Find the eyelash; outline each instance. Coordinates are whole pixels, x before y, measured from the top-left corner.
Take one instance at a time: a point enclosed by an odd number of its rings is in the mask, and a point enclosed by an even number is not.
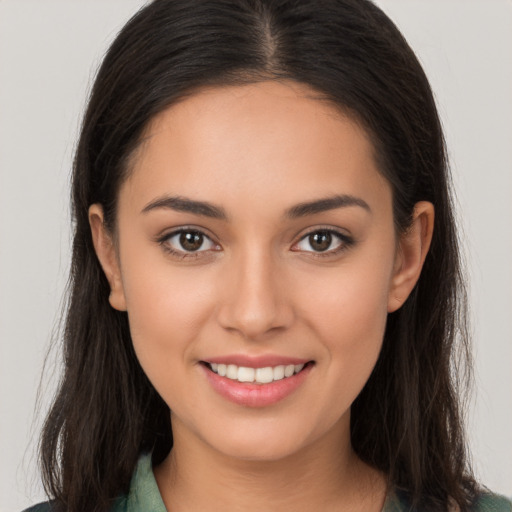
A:
[[[193,260],[205,256],[201,254],[208,251],[182,251],[174,249],[169,245],[169,241],[176,236],[185,233],[191,233],[200,235],[203,239],[203,246],[204,239],[209,240],[212,244],[217,245],[209,236],[199,229],[190,227],[191,228],[184,227],[164,235],[157,240],[164,250],[172,256],[181,260]]]
[[[186,233],[191,233],[199,235],[203,238],[203,244],[205,239],[209,240],[212,244],[219,246],[209,236],[202,231],[196,228],[190,228],[184,227],[162,236],[156,241],[161,245],[163,249],[174,257],[183,260],[193,260],[205,256],[201,253],[208,252],[208,250],[196,251],[182,251],[174,249],[169,245],[169,241],[178,235]],[[319,227],[303,235],[294,245],[295,246],[305,240],[312,235],[322,233],[333,235],[340,242],[339,246],[334,249],[323,251],[304,251],[316,258],[323,258],[335,256],[350,248],[355,242],[353,238],[345,234],[331,228],[325,228]]]
[[[304,234],[294,246],[307,239],[312,235],[322,233],[331,235],[338,239],[339,243],[339,246],[333,249],[324,251],[306,251],[316,258],[324,258],[333,257],[349,249],[355,242],[353,238],[345,234],[331,228],[326,228],[318,227]]]

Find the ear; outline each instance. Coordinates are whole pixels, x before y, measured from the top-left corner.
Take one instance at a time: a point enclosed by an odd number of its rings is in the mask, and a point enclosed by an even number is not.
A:
[[[126,303],[119,262],[111,232],[105,227],[103,207],[99,204],[92,204],[89,209],[89,219],[95,251],[110,286],[111,292],[109,298],[109,302],[114,309],[121,311],[126,311]]]
[[[431,243],[434,226],[434,208],[432,203],[424,201],[416,203],[414,209],[412,223],[408,230],[400,237],[398,249],[396,254],[394,270],[388,297],[388,312],[393,312],[400,308],[406,300],[413,289],[420,276],[423,265]]]

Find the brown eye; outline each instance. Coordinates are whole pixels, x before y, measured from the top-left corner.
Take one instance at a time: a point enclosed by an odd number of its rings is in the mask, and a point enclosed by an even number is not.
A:
[[[187,251],[196,251],[200,249],[203,243],[204,237],[200,232],[182,232],[179,238],[179,242],[182,248]]]
[[[318,254],[323,253],[326,255],[334,255],[353,244],[353,239],[350,237],[334,230],[326,229],[318,229],[307,234],[298,242],[293,250],[309,253]]]
[[[312,234],[308,237],[310,245],[315,251],[322,252],[328,250],[332,242],[332,234],[327,231],[319,231]]]
[[[183,257],[190,256],[194,253],[200,254],[212,250],[217,250],[220,248],[209,237],[200,231],[189,229],[181,229],[163,237],[159,241],[168,251],[176,255],[180,255]]]

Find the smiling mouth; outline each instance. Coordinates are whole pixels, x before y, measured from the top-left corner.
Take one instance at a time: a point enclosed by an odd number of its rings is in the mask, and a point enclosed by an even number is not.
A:
[[[305,367],[314,364],[312,361],[305,364],[268,366],[260,368],[256,368],[240,366],[233,364],[225,364],[202,362],[209,370],[218,375],[241,383],[258,384],[268,384],[277,381],[289,378],[301,372]]]

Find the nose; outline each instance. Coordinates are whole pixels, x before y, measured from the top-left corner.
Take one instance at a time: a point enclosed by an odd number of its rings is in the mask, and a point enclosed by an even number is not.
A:
[[[287,329],[293,321],[294,316],[291,298],[285,285],[283,272],[272,258],[261,249],[252,249],[233,259],[227,267],[222,285],[224,289],[223,298],[218,310],[218,321],[223,328],[229,331],[236,332],[244,338],[250,340],[262,339],[271,332]]]

